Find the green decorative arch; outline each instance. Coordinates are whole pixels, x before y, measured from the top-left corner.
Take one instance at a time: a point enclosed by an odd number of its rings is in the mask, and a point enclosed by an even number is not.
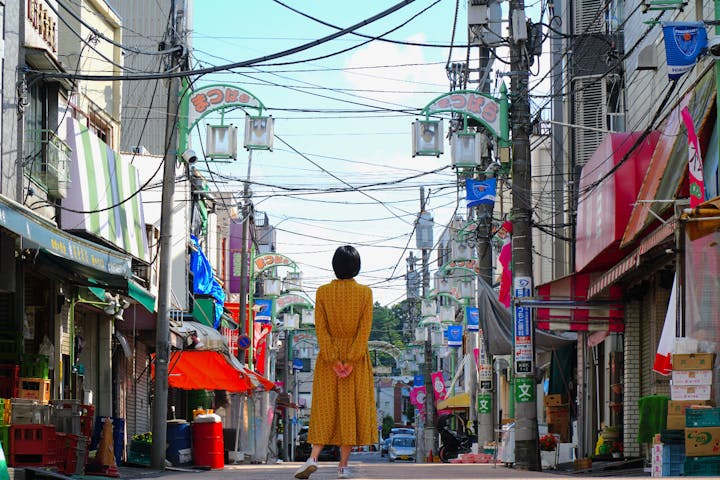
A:
[[[313,309],[314,306],[310,300],[298,294],[290,293],[292,294],[288,294],[282,295],[275,300],[277,308],[277,313],[279,313],[289,309],[293,307],[298,307],[308,309]]]
[[[501,87],[501,98],[496,98],[487,94],[473,90],[456,90],[437,97],[424,107],[422,113],[427,117],[439,113],[448,112],[460,114],[463,118],[463,130],[467,131],[467,119],[470,117],[486,127],[499,141],[501,147],[510,147],[508,118],[509,110],[509,104],[507,96],[507,89],[504,82]]]

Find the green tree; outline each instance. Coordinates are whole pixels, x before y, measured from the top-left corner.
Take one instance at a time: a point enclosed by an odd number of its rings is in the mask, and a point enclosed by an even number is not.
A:
[[[395,425],[394,418],[389,415],[385,415],[387,416],[383,417],[382,424],[382,432],[383,438],[387,438],[389,435],[391,430]]]

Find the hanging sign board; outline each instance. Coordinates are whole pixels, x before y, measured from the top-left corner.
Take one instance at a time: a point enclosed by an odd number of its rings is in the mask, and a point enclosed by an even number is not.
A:
[[[533,372],[533,338],[532,317],[530,308],[514,305],[514,369],[516,374],[528,374]],[[532,293],[532,281],[530,277],[516,277],[514,280],[514,297],[519,298],[530,297]]]

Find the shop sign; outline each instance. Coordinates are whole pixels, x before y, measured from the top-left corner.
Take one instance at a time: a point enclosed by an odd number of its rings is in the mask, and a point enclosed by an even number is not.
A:
[[[506,121],[501,114],[503,110],[501,103],[496,99],[478,92],[466,91],[452,92],[436,99],[433,103],[429,105],[426,109],[429,114],[448,111],[466,114],[484,122],[497,137],[500,137],[503,130],[501,120]]]
[[[514,305],[514,318],[515,322],[514,335],[514,362],[516,374],[532,373],[533,369],[533,353],[532,336],[533,334],[531,308]],[[531,291],[532,281],[530,277],[516,277],[514,280],[514,298],[521,298],[530,297],[532,293]]]
[[[276,301],[277,310],[280,311],[291,305],[295,305],[310,306],[308,300],[301,296],[296,294],[291,294],[278,297]]]
[[[287,257],[283,255],[277,254],[269,254],[258,257],[254,259],[255,271],[254,273],[257,274],[269,268],[273,267],[288,266],[295,263]]]
[[[214,84],[199,89],[192,92],[189,98],[189,104],[188,125],[192,126],[202,117],[215,110],[233,107],[249,107],[259,109],[263,108],[262,104],[259,99],[250,93],[240,88],[231,85],[221,84]]]
[[[477,413],[484,414],[491,413],[492,409],[492,398],[491,394],[479,394],[477,397]]]
[[[24,46],[42,49],[50,53],[52,57],[56,59],[58,40],[57,15],[49,8],[44,0],[28,0],[25,24],[25,37]]]
[[[535,401],[535,381],[533,377],[516,377],[515,380],[514,393],[515,391],[515,399],[516,403],[526,403]]]

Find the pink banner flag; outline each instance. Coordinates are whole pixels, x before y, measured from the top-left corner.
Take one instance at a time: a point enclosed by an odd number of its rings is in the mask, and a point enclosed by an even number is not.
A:
[[[438,371],[431,374],[432,383],[435,397],[436,401],[439,401],[445,399],[446,393],[446,389],[443,375],[442,371]]]
[[[704,182],[703,175],[703,165],[702,158],[693,120],[688,107],[684,107],[681,112],[681,115],[688,132],[688,164],[690,184],[689,188],[690,198],[690,207],[695,208],[705,200]]]

